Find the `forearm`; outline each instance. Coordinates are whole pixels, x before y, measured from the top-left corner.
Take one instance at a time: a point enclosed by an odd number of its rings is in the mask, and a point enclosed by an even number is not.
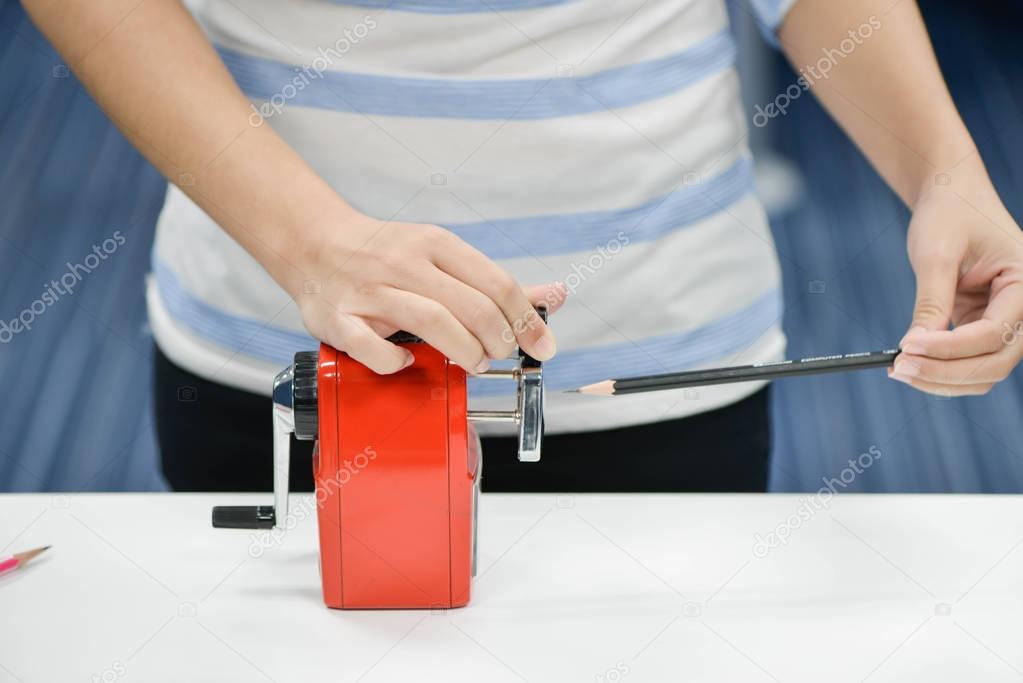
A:
[[[814,93],[905,203],[911,207],[941,173],[973,185],[990,184],[972,139],[956,109],[937,64],[932,47],[916,3],[881,0],[798,0],[781,27],[779,38],[786,55],[797,70],[816,65],[830,50],[834,63],[826,77],[810,78]]]
[[[114,123],[169,181],[175,183],[260,262],[289,291],[304,279],[287,255],[302,243],[300,232],[312,230],[328,209],[335,216],[350,209],[269,126],[250,124],[251,107],[194,20],[177,0],[149,0],[140,4],[133,0],[24,0],[28,12]]]

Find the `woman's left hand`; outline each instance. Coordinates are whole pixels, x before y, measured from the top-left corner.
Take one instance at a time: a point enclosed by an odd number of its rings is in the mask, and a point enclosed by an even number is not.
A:
[[[918,285],[912,325],[900,344],[902,351],[888,376],[929,393],[948,396],[985,394],[1015,368],[1023,356],[1023,235],[986,178],[975,188],[947,175],[937,177],[946,184],[934,184],[917,202],[909,228],[908,252]]]

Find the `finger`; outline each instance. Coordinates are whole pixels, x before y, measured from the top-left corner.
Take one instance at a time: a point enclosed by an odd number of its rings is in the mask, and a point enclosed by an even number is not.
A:
[[[429,272],[417,276],[422,285],[420,292],[427,293],[447,308],[463,326],[473,334],[483,347],[488,357],[496,359],[507,359],[515,348],[515,338],[510,326],[498,306],[487,296],[439,269],[431,268]]]
[[[392,374],[414,363],[414,357],[410,352],[391,343],[380,337],[367,323],[356,316],[336,313],[328,324],[324,341],[379,374]]]
[[[966,295],[961,291],[957,291],[956,297],[951,317],[952,324],[956,327],[978,320],[984,317],[984,312],[989,302],[988,296]]]
[[[889,368],[889,377],[894,380],[903,382],[923,392],[943,397],[969,396],[984,395],[990,391],[993,385],[988,383],[961,385],[950,385],[934,383],[911,377],[905,377],[894,373]]]
[[[1013,324],[1023,318],[1023,281],[1017,273],[1002,272],[991,282],[991,297],[986,307],[984,317]]]
[[[998,324],[1000,328],[1002,341],[1007,345],[1016,343],[1023,332],[1023,282],[1015,281],[1000,287],[992,284],[992,290],[993,294],[984,312],[983,317]]]
[[[1012,359],[1005,354],[990,354],[950,360],[942,360],[908,354],[904,351],[896,359],[893,372],[902,376],[914,378],[937,384],[955,385],[996,383],[1005,379],[1012,370]]]
[[[952,330],[931,330],[913,329],[904,338],[900,348],[906,353],[942,359],[966,358],[994,353],[1001,349],[1006,344],[1004,327],[995,321],[985,318],[961,325]]]
[[[441,303],[415,293],[387,287],[376,296],[376,305],[386,312],[386,319],[397,325],[402,329],[419,337],[469,372],[480,373],[489,368],[485,351],[478,339]]]
[[[386,339],[400,330],[395,325],[383,321],[365,317],[364,320],[375,333],[382,338]]]
[[[982,308],[974,308],[962,313],[953,313],[953,324],[957,327],[982,319],[984,312]]]
[[[500,309],[508,322],[519,346],[532,356],[542,361],[548,360],[556,354],[556,342],[553,335],[536,312],[517,281],[506,271],[498,266],[476,249],[452,235],[432,251],[433,262],[444,271],[491,298]]]
[[[914,265],[917,288],[912,322],[910,332],[917,328],[928,330],[946,330],[949,325],[958,278],[958,262],[939,254],[934,254]]]
[[[527,298],[534,307],[545,306],[549,314],[555,313],[564,303],[567,297],[568,293],[567,287],[561,281],[539,285],[534,285],[523,287]]]

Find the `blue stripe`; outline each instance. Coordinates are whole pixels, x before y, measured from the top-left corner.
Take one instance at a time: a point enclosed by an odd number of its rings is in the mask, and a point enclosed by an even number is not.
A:
[[[200,337],[224,348],[284,367],[292,362],[292,357],[296,351],[317,349],[319,343],[309,335],[275,327],[255,320],[226,313],[207,304],[188,292],[166,263],[157,258],[154,251],[152,266],[160,294],[170,315]]]
[[[720,174],[693,185],[685,185],[670,194],[656,198],[638,206],[612,211],[546,215],[511,219],[443,225],[461,238],[494,259],[518,258],[529,255],[538,256],[587,251],[617,239],[620,232],[627,235],[630,243],[654,240],[711,216],[734,204],[753,190],[754,180],[752,165],[748,158],[740,157],[733,165]]]
[[[460,14],[525,10],[567,4],[578,0],[330,0],[335,4],[354,6],[375,9],[430,14]]]
[[[641,375],[680,370],[707,364],[726,355],[744,350],[753,344],[771,327],[779,323],[782,310],[780,291],[772,289],[745,308],[693,330],[592,348],[564,351],[545,365],[545,383],[548,389],[558,391],[605,379],[612,368],[617,376]],[[188,292],[166,264],[154,256],[153,267],[160,294],[170,315],[197,335],[229,351],[260,359],[282,368],[291,363],[295,351],[317,349],[318,343],[308,335],[274,327],[257,321],[223,312],[201,301]],[[506,395],[513,389],[504,383],[470,380],[470,392],[476,396]]]
[[[396,116],[479,119],[521,120],[540,119],[583,114],[629,106],[668,95],[731,67],[735,58],[735,46],[728,32],[721,32],[686,50],[663,58],[610,69],[588,76],[544,79],[488,80],[463,79],[451,80],[382,76],[336,71],[310,72],[313,77],[305,76],[301,67],[244,54],[222,47],[217,50],[241,89],[253,100],[271,101],[275,97],[284,104],[337,111]]]

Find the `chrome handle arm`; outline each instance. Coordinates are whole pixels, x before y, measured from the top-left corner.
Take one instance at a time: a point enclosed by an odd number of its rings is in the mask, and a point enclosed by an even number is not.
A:
[[[273,404],[273,434],[274,506],[214,506],[212,517],[213,526],[219,528],[234,528],[261,529],[284,526],[288,513],[289,480],[290,468],[290,438],[295,429],[294,406],[294,366],[289,366],[275,377],[272,394]]]
[[[294,366],[289,366],[275,377],[273,389],[273,442],[274,492],[274,519],[273,526],[282,526],[288,514],[289,497],[290,447],[291,436],[295,430],[294,407]]]

